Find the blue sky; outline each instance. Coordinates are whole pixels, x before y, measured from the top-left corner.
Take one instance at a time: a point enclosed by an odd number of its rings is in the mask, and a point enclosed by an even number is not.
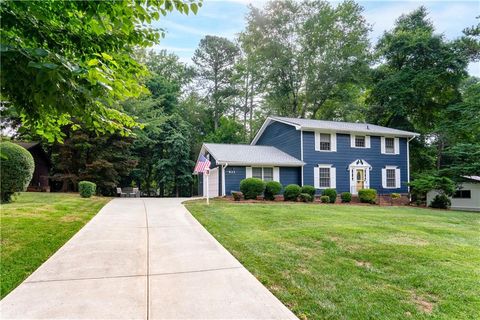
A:
[[[206,35],[213,35],[222,36],[234,40],[237,34],[243,30],[245,26],[244,17],[248,11],[249,4],[259,7],[264,6],[265,0],[205,0],[197,15],[191,14],[187,16],[175,13],[165,16],[153,26],[163,28],[166,32],[166,37],[154,49],[166,49],[177,54],[185,62],[190,63],[194,52],[200,40]],[[403,13],[407,13],[422,5],[426,6],[438,33],[443,33],[447,38],[452,39],[459,37],[464,28],[477,23],[475,17],[480,15],[480,1],[358,1],[365,9],[364,14],[367,20],[372,26],[371,40],[374,44],[384,31],[392,28],[396,18]],[[469,73],[480,77],[480,63],[476,63],[469,66]]]

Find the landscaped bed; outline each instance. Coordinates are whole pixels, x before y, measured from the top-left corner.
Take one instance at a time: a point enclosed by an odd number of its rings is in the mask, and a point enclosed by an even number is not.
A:
[[[350,206],[280,203],[254,204],[215,200],[208,207],[203,200],[186,202],[187,207],[200,222],[268,288],[301,319],[478,319],[480,304],[480,214],[474,213],[406,207]]]
[[[45,261],[67,241],[101,209],[110,199],[108,198],[94,197],[85,199],[76,194],[46,193],[22,193],[15,202],[1,205],[0,221],[1,227],[1,294],[2,298],[12,290]]]

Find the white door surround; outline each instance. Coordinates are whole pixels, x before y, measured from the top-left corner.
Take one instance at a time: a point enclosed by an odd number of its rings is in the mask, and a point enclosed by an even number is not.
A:
[[[365,189],[370,187],[370,172],[372,168],[370,164],[364,160],[360,159],[357,159],[350,164],[348,168],[349,172],[350,189],[350,193],[354,195],[358,195],[357,181],[357,177],[361,177],[359,178],[362,179],[362,184],[361,188],[365,188]]]

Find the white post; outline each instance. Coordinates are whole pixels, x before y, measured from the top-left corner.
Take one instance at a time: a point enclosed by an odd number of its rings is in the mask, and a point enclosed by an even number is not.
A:
[[[208,206],[209,204],[209,170],[207,170],[205,171],[206,181],[206,202]]]

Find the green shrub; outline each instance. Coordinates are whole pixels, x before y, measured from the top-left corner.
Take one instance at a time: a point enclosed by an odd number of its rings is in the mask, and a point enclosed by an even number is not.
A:
[[[305,193],[309,194],[313,199],[315,196],[316,189],[313,186],[309,185],[304,185],[301,189],[301,193]]]
[[[26,190],[32,178],[35,167],[34,159],[28,150],[16,144],[9,142],[1,142],[0,147],[1,162],[0,169],[0,184],[1,202],[9,203],[12,199],[12,195],[17,192],[21,192]]]
[[[401,194],[397,193],[392,193],[391,196],[392,199],[399,199],[401,198]]]
[[[277,195],[281,192],[282,186],[279,182],[275,181],[270,181],[266,183],[264,194],[266,200],[273,200],[275,199],[275,195]]]
[[[446,209],[450,207],[451,206],[451,202],[447,195],[443,194],[437,194],[433,199],[430,204],[430,207],[435,208]]]
[[[369,203],[374,204],[376,203],[377,191],[374,189],[363,189],[358,192],[358,194],[360,202],[365,203]]]
[[[96,190],[96,184],[92,182],[88,181],[80,181],[78,185],[79,188],[79,192],[82,198],[88,198],[95,194]]]
[[[234,200],[236,201],[240,201],[242,199],[243,195],[243,193],[241,192],[236,191],[232,191],[231,193],[233,197]]]
[[[352,196],[350,192],[345,192],[341,193],[341,199],[343,203],[347,203],[351,202]]]
[[[320,201],[323,203],[327,203],[330,202],[330,197],[326,195],[324,195],[320,197]]]
[[[289,184],[291,185],[287,185],[284,190],[284,200],[287,201],[297,201],[297,199],[299,196],[301,192],[301,188],[299,185],[295,184]]]
[[[324,189],[322,193],[323,196],[327,196],[329,197],[329,201],[330,203],[334,203],[336,202],[337,194],[336,190],[331,188],[326,188],[328,189]]]
[[[258,195],[259,196],[262,195],[265,189],[265,182],[260,179],[256,178],[246,178],[248,179],[243,179],[240,183],[240,190],[243,194],[245,199],[256,199]]]
[[[312,202],[314,198],[313,196],[312,196],[308,193],[300,193],[299,197],[300,201],[305,202]]]

